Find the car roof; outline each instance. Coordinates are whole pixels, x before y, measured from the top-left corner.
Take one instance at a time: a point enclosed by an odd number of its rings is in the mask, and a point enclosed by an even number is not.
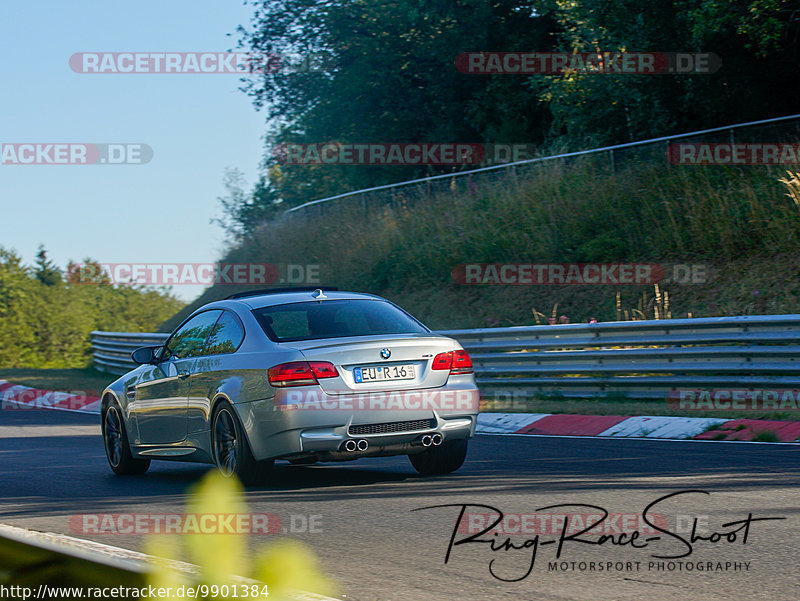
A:
[[[292,303],[331,300],[354,300],[358,299],[373,300],[386,300],[373,294],[342,291],[327,291],[323,290],[324,298],[317,297],[318,293],[306,290],[299,292],[284,291],[223,300],[210,303],[204,306],[203,309],[220,308],[245,307],[251,310],[277,305]]]

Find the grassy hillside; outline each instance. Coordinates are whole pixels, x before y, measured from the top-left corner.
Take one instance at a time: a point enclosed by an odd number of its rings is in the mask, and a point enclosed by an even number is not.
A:
[[[673,317],[800,312],[800,211],[779,180],[786,171],[761,166],[732,168],[701,166],[631,165],[614,173],[587,160],[579,163],[544,165],[525,177],[502,176],[497,182],[455,187],[418,200],[398,197],[393,207],[372,207],[365,218],[361,203],[340,204],[317,215],[267,223],[255,235],[233,247],[222,261],[235,263],[320,264],[320,281],[344,288],[381,294],[401,304],[433,328],[485,327],[534,323],[533,309],[548,316],[553,312],[571,321],[616,320],[618,309],[631,311],[637,307],[652,316],[653,287],[614,285],[459,285],[451,274],[457,265],[467,263],[584,263],[627,262],[703,264],[710,268],[710,278],[705,283],[664,285]],[[161,327],[167,331],[197,306],[240,290],[229,286],[219,286],[207,290],[200,298]]]

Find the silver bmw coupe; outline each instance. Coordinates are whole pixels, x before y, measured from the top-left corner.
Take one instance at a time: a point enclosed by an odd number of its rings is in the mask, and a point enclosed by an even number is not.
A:
[[[153,459],[214,463],[224,476],[237,475],[245,484],[265,483],[276,459],[299,464],[407,454],[413,467],[423,475],[449,473],[463,465],[469,439],[474,434],[479,398],[470,357],[455,340],[434,333],[392,302],[374,295],[326,290],[284,289],[241,294],[203,306],[186,319],[161,346],[139,348],[131,354],[138,367],[112,383],[102,394],[102,430],[108,462],[116,475],[145,473]]]

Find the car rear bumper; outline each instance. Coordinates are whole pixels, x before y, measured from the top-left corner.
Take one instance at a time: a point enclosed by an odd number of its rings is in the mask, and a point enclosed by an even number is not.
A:
[[[367,456],[383,456],[414,453],[424,450],[423,436],[439,432],[443,441],[468,438],[474,435],[479,403],[478,391],[471,379],[441,388],[353,395],[327,395],[318,388],[309,387],[306,394],[297,389],[282,391],[273,399],[236,404],[255,459],[316,457],[321,460],[347,460]],[[366,441],[367,449],[347,452],[344,447],[347,440]]]

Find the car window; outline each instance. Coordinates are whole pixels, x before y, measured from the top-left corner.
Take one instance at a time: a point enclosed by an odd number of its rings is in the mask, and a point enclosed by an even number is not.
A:
[[[193,317],[172,334],[166,345],[166,353],[163,359],[193,357],[201,354],[206,340],[223,311],[217,310],[211,310],[199,314]]]
[[[200,354],[205,355],[213,355],[227,353],[231,353],[238,349],[244,337],[244,331],[237,318],[230,311],[224,311],[221,315],[211,331]]]
[[[333,300],[304,302],[266,307],[252,311],[271,340],[281,342],[353,336],[365,336],[410,333],[423,333],[428,331],[425,327],[405,312],[388,302],[378,300],[357,299],[353,300]]]
[[[307,312],[304,308],[288,309],[272,312],[265,317],[270,320],[271,327],[271,331],[276,332],[280,332],[280,338],[284,338],[298,339],[310,336]]]

